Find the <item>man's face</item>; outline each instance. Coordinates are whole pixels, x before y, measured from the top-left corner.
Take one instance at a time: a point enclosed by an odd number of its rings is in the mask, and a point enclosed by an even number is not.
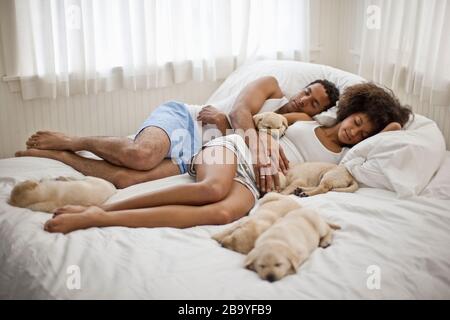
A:
[[[330,101],[324,87],[320,83],[316,83],[310,86],[309,86],[302,90],[297,94],[292,97],[289,101],[289,105],[285,113],[296,112],[300,112],[305,113],[312,117],[322,112],[329,105]]]

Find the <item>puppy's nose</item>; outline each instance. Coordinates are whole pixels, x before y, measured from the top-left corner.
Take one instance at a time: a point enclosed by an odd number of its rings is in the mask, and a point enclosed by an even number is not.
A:
[[[266,280],[269,280],[267,281],[272,282],[276,281],[276,278],[274,274],[271,273],[266,276]]]

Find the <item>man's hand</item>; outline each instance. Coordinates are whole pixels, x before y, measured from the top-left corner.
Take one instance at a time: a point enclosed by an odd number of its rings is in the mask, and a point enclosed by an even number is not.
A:
[[[199,114],[197,118],[197,121],[201,121],[203,126],[204,125],[209,124],[213,124],[217,126],[217,128],[221,131],[223,135],[225,135],[227,129],[231,129],[231,127],[225,114],[221,112],[216,108],[210,105],[207,106],[203,107]]]

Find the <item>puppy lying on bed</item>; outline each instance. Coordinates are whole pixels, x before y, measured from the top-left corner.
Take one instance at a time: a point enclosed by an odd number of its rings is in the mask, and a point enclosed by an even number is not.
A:
[[[39,181],[28,180],[18,184],[12,190],[9,202],[11,205],[24,208],[28,208],[34,211],[52,212],[57,208],[67,205],[81,205],[85,206],[96,205],[100,205],[116,192],[114,185],[107,181],[99,178],[87,176],[83,179],[77,179],[62,177],[53,180],[47,179]]]
[[[272,192],[264,196],[259,202],[259,207],[252,216],[243,218],[230,228],[213,236],[213,238],[220,243],[223,247],[245,254],[249,252],[253,249],[256,239],[276,221],[284,216],[288,212],[301,206],[294,200],[287,196],[285,196]]]
[[[289,169],[285,179],[280,179],[280,182],[284,183],[286,187],[280,186],[282,189],[281,193],[286,195],[295,194],[302,197],[311,196],[328,192],[328,191],[347,192],[353,192],[358,189],[358,185],[356,181],[344,166],[329,163],[313,162],[306,162],[293,165]]]
[[[310,196],[328,192],[328,191],[349,192],[355,192],[358,188],[358,184],[345,167],[328,163],[312,162],[293,165],[288,171],[286,177],[281,173],[279,174],[280,178],[280,186],[282,190],[282,194],[295,194],[302,197]],[[267,130],[271,134],[277,133],[279,138],[284,134],[288,126],[288,120],[283,116],[273,112],[264,112],[253,117],[255,127],[259,130]]]
[[[305,208],[300,208],[289,212],[266,231],[257,239],[254,249],[249,253],[244,264],[248,269],[256,271],[261,278],[272,282],[280,279],[287,275],[296,273],[299,267],[310,255],[318,246],[325,248],[331,244],[333,231],[340,228],[340,226],[325,222],[315,211]]]

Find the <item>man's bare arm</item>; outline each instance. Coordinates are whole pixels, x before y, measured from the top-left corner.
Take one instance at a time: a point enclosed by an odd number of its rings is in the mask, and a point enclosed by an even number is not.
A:
[[[237,98],[229,115],[232,127],[235,129],[241,129],[245,131],[249,129],[255,129],[253,119],[253,115],[257,114],[267,99],[276,98],[281,98],[283,94],[278,84],[278,82],[274,77],[268,76],[269,77],[264,77],[254,81],[247,85],[241,92]]]
[[[289,126],[297,121],[312,121],[313,119],[307,114],[305,113],[296,112],[292,113],[286,113],[281,115],[283,116],[287,119],[288,123]]]

